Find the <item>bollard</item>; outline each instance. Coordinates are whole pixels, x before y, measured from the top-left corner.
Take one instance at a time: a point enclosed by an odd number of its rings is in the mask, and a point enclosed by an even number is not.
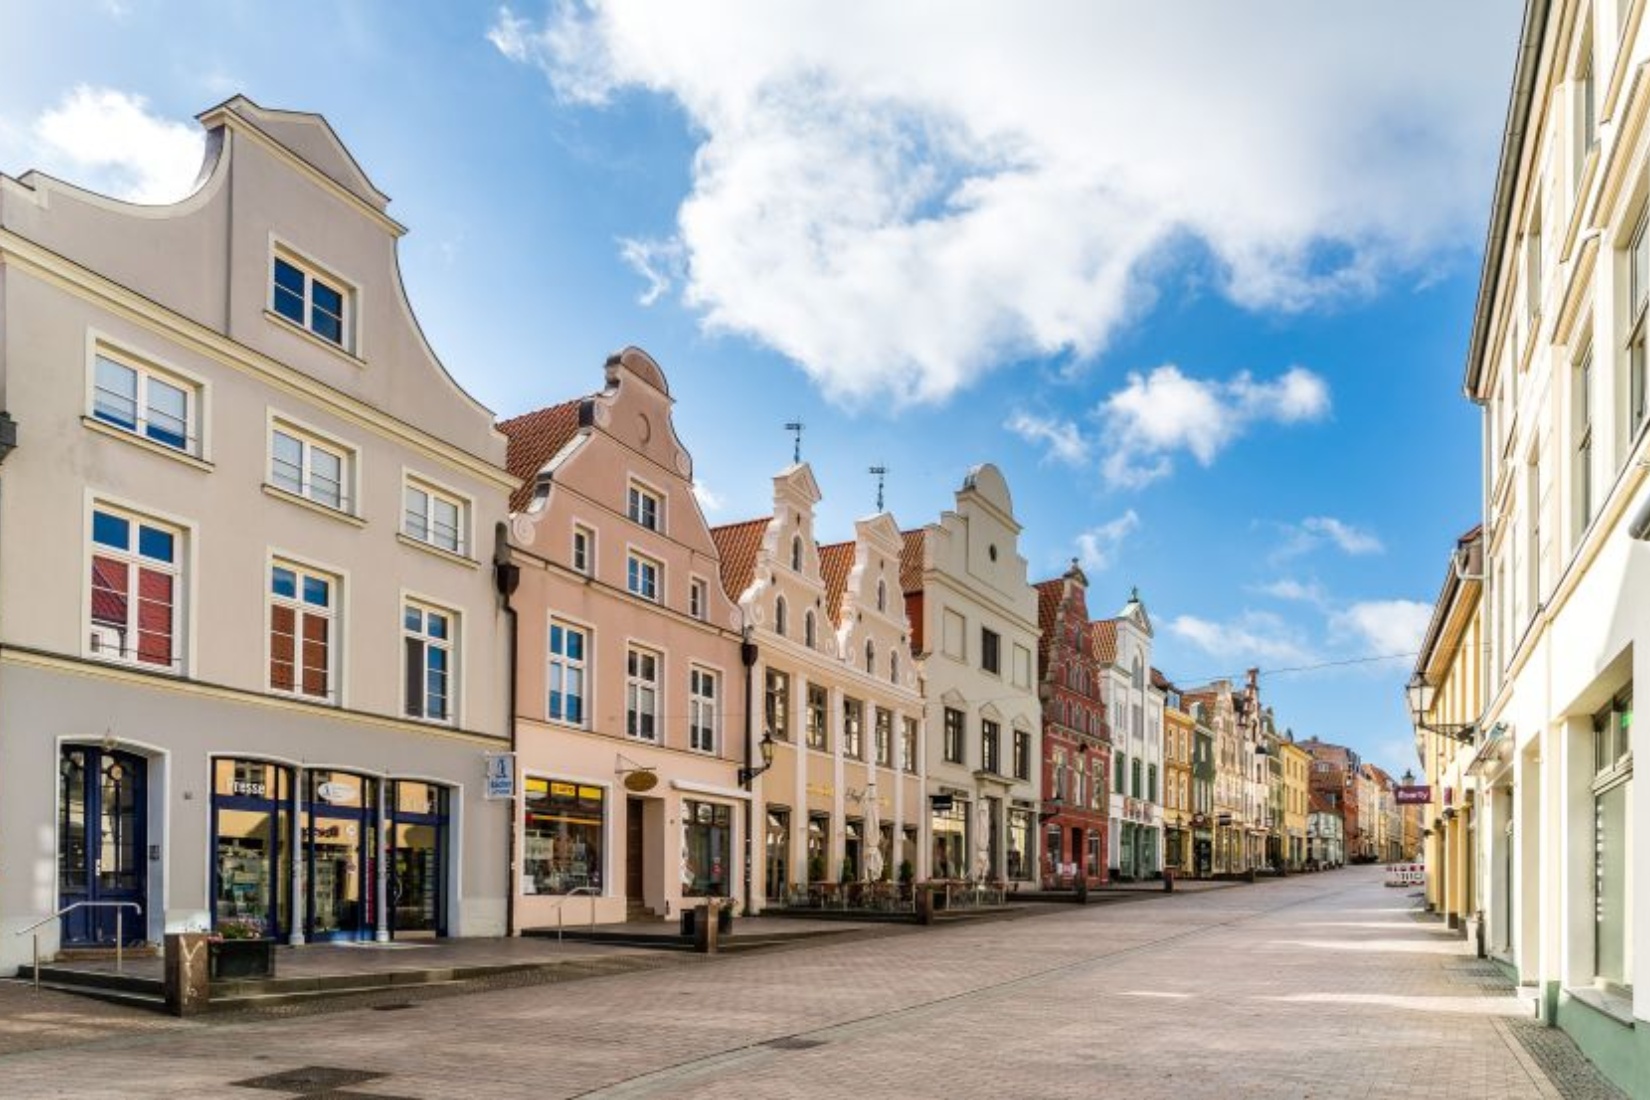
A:
[[[719,900],[713,898],[708,900],[695,921],[693,927],[695,952],[705,954],[718,954],[719,923],[718,918]]]
[[[919,925],[932,925],[935,920],[934,889],[931,885],[923,884],[916,887],[916,911]]]
[[[175,1016],[186,1017],[207,1011],[210,998],[209,937],[207,933],[166,933],[164,944],[164,991],[167,1010]]]
[[[1175,872],[1171,869],[1165,869],[1163,873],[1163,888],[1165,893],[1172,893],[1175,889]]]

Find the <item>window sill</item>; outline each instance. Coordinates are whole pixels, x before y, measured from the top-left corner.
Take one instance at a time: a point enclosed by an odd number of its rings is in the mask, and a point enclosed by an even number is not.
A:
[[[397,541],[403,545],[432,555],[445,560],[474,569],[479,568],[480,563],[476,560],[461,554],[409,536],[404,533],[397,533]]]
[[[359,369],[365,369],[368,364],[350,351],[314,333],[286,317],[266,308],[263,312],[266,319],[286,331],[296,334],[305,340]]]
[[[114,655],[94,650],[87,649],[82,651],[82,655],[85,659],[105,665],[144,672],[159,676],[181,679],[188,677],[181,660],[169,665],[162,665]]]
[[[366,526],[366,521],[360,517],[312,500],[266,482],[260,486],[264,494],[272,498],[296,505],[329,518],[360,528]]]
[[[1568,987],[1565,991],[1574,1000],[1626,1027],[1634,1027],[1633,1006],[1631,997],[1593,987]]]
[[[111,426],[93,417],[83,415],[80,420],[85,427],[97,433],[163,456],[203,472],[212,472],[215,468],[214,464],[196,456],[155,442],[135,433]]]
[[[294,691],[290,691],[269,687],[266,692],[273,697],[311,705],[336,709],[342,709],[341,701],[333,696],[316,696]]]

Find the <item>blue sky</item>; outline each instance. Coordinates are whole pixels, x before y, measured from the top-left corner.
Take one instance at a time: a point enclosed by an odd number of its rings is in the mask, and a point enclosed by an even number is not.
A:
[[[1134,4],[833,6],[381,3],[267,5],[11,0],[0,48],[0,172],[40,169],[125,196],[158,197],[186,190],[198,160],[192,115],[239,91],[267,106],[323,112],[412,231],[402,243],[405,278],[425,330],[455,376],[503,416],[594,389],[607,352],[632,342],[666,367],[712,523],[764,513],[772,474],[790,459],[784,421],[799,418],[824,494],[821,531],[839,538],[874,504],[873,463],[889,466],[887,505],[904,527],[933,520],[973,463],[997,462],[1014,491],[1034,580],[1085,560],[1094,615],[1115,613],[1138,584],[1157,625],[1157,665],[1184,684],[1257,666],[1281,725],[1353,746],[1395,773],[1415,764],[1401,698],[1406,659],[1282,671],[1413,651],[1454,537],[1477,521],[1477,419],[1459,384],[1516,36],[1517,4],[1397,2],[1358,10],[1311,3],[1187,4],[1167,14]]]

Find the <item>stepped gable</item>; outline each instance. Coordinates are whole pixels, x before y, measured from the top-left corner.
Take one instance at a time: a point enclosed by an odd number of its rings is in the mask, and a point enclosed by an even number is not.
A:
[[[525,509],[532,499],[534,483],[539,472],[567,443],[581,427],[580,408],[588,398],[579,398],[527,413],[499,423],[498,428],[508,438],[507,469],[519,482],[510,499],[510,510],[515,513]]]
[[[766,532],[772,521],[771,516],[712,527],[710,533],[719,553],[721,579],[725,592],[731,600],[738,602],[754,580],[755,566]]]

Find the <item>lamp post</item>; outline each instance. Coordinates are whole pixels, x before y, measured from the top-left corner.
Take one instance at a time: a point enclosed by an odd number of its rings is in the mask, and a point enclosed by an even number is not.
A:
[[[1477,730],[1477,722],[1432,724],[1425,720],[1435,704],[1437,688],[1427,680],[1424,674],[1417,671],[1406,686],[1406,699],[1413,723],[1417,728],[1426,730],[1465,744],[1474,743]]]
[[[762,762],[761,767],[742,767],[738,770],[737,777],[740,785],[745,786],[772,767],[774,750],[774,741],[771,730],[764,730],[763,737],[757,745]]]

